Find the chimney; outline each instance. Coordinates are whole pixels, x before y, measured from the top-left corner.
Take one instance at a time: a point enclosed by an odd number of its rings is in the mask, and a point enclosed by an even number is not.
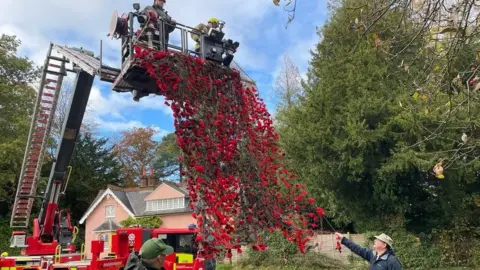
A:
[[[146,175],[146,171],[145,168],[142,168],[142,175],[140,179],[140,183],[139,186],[142,187],[146,187],[147,185],[148,179]]]
[[[154,174],[153,169],[154,168],[150,168],[150,172],[148,178],[148,186],[151,187],[156,186],[158,181],[157,180]]]

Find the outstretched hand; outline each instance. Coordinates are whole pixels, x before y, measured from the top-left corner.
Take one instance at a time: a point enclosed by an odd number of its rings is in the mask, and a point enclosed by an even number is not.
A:
[[[340,233],[336,232],[335,233],[335,234],[340,240],[344,238],[344,235]]]

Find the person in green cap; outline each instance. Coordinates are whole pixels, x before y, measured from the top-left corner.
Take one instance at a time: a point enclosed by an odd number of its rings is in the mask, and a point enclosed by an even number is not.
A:
[[[138,257],[133,251],[130,255],[125,266],[125,270],[164,270],[165,268],[163,267],[165,260],[166,255],[172,254],[174,251],[172,247],[165,244],[161,239],[153,238],[146,241],[142,246],[138,255]]]

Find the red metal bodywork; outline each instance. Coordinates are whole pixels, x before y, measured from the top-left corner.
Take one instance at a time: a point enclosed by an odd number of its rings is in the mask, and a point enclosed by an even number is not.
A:
[[[129,256],[132,251],[139,251],[144,242],[153,237],[157,237],[161,234],[171,235],[194,234],[199,231],[195,228],[188,228],[168,229],[158,228],[154,229],[148,228],[119,228],[112,237],[112,252],[116,254],[114,258],[100,258],[100,254],[104,251],[104,242],[99,240],[92,241],[91,248],[92,259],[90,262],[86,261],[82,261],[82,254],[69,253],[67,252],[56,258],[50,255],[36,256],[28,255],[21,257],[0,257],[0,269],[4,267],[9,267],[9,270],[57,270],[73,269],[80,270],[119,270],[125,266]],[[194,256],[193,261],[187,263],[179,262],[179,257],[186,253],[178,252],[166,256],[164,267],[167,270],[201,270],[204,266],[204,259],[198,256]],[[35,244],[35,237],[27,237],[27,242]],[[55,254],[56,245],[53,244],[49,249],[53,250],[52,254]],[[44,265],[49,261],[52,263],[48,266]],[[34,231],[34,235],[39,232]],[[39,244],[36,248],[40,248]],[[32,258],[27,260],[24,258]],[[72,252],[76,251],[73,248]],[[29,250],[35,250],[34,248]],[[28,265],[24,265],[28,262]],[[41,268],[43,264],[44,268]]]
[[[33,222],[33,232],[31,236],[27,236],[26,240],[27,248],[21,250],[21,254],[30,256],[45,255],[50,255],[55,254],[55,251],[58,244],[57,240],[54,239],[53,242],[49,243],[42,242],[40,235],[40,226],[38,218],[35,218]],[[71,245],[67,247],[71,253],[75,252],[75,245]],[[25,232],[20,232],[23,233]]]

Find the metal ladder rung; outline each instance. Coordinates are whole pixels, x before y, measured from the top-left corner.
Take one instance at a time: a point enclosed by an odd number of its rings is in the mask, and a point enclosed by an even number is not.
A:
[[[69,60],[68,59],[60,58],[55,56],[51,56],[51,55],[47,57],[49,59],[58,61],[66,63],[69,63]]]
[[[56,64],[50,64],[52,63],[49,64],[47,65],[55,68],[59,68],[60,70],[61,66]]]
[[[67,74],[54,71],[48,70],[46,70],[46,73],[58,76],[66,76]]]
[[[33,118],[31,124],[20,176],[15,197],[14,208],[10,222],[11,227],[18,227],[27,228],[35,196],[38,178],[40,177],[40,171],[43,163],[47,140],[50,134],[57,103],[59,96],[59,91],[63,81],[63,77],[67,75],[65,69],[65,63],[70,62],[64,57],[60,58],[51,55],[55,45],[51,42],[46,58],[42,72],[42,79],[38,93]],[[60,64],[51,61],[60,61]],[[59,69],[59,71],[53,71],[52,69]],[[50,78],[46,77],[50,74]]]
[[[57,83],[58,81],[53,79],[47,78],[45,80],[46,83]]]

